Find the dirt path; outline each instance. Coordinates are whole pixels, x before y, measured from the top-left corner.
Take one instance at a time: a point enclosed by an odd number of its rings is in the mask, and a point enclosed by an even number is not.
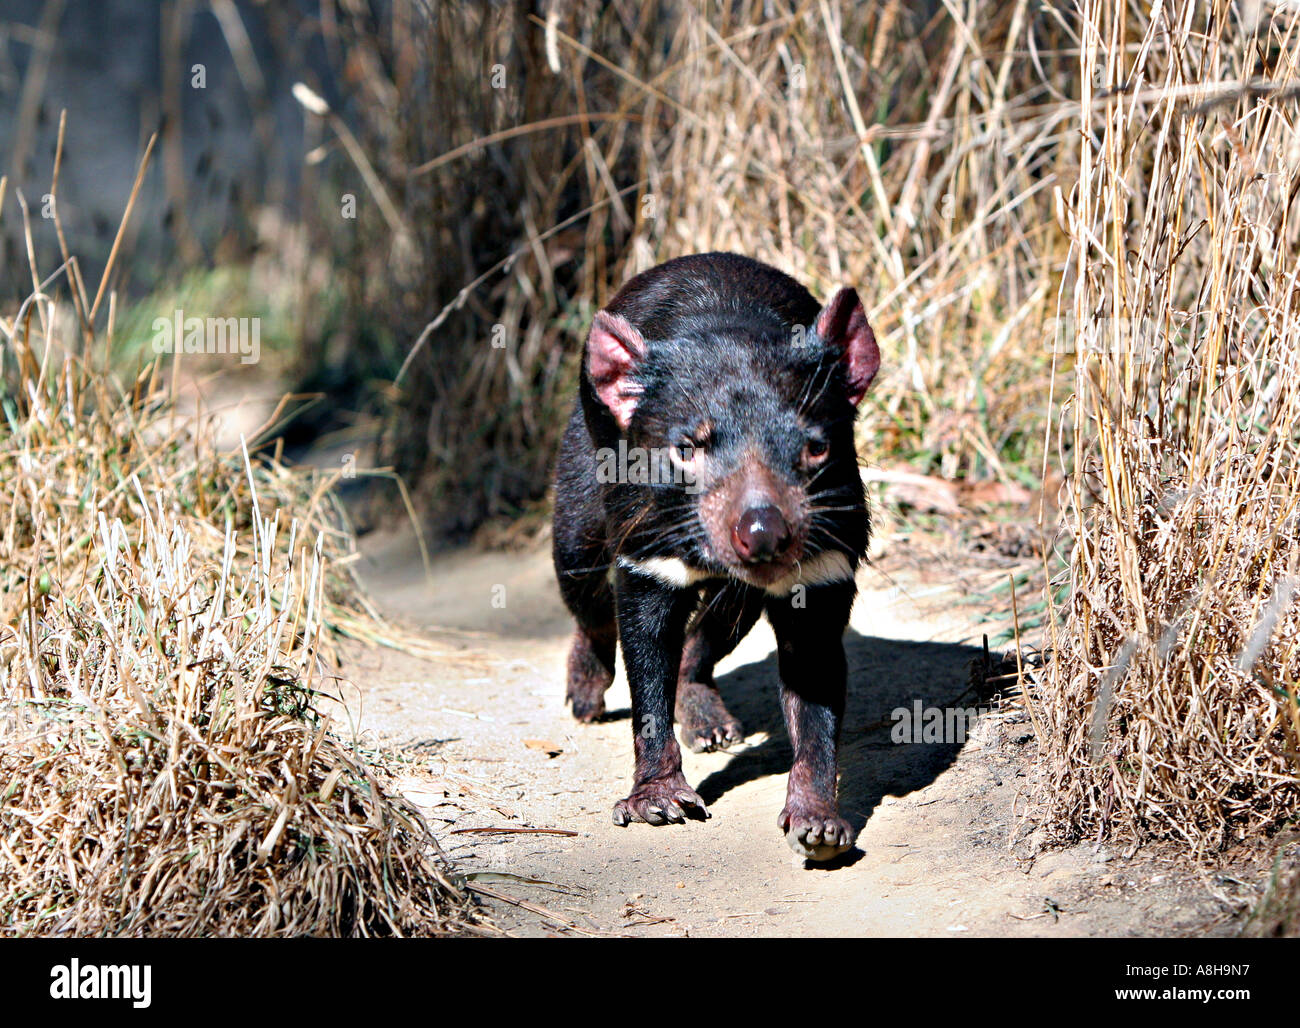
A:
[[[410,535],[371,535],[363,542],[362,576],[383,611],[429,629],[431,639],[462,655],[454,661],[425,662],[390,651],[360,650],[350,667],[361,739],[399,749],[408,760],[400,786],[428,815],[447,851],[480,884],[557,912],[551,920],[494,901],[492,911],[504,925],[525,935],[560,930],[637,935],[1090,935],[1185,934],[1223,923],[1224,905],[1211,895],[1214,883],[1196,871],[1082,847],[1037,853],[1023,821],[1033,740],[1028,724],[1012,710],[984,715],[965,745],[896,745],[890,740],[891,711],[899,707],[952,705],[966,688],[978,630],[960,586],[918,582],[865,569],[847,641],[851,680],[841,790],[843,807],[862,827],[856,852],[834,870],[806,866],[790,852],[776,827],[790,756],[779,714],[772,637],[763,623],[719,669],[719,686],[749,734],[744,745],[725,754],[685,754],[685,773],[711,807],[712,820],[678,826],[616,828],[611,807],[628,789],[632,761],[627,688],[620,675],[609,695],[610,720],[594,726],[577,725],[563,706],[563,665],[570,626],[553,581],[548,554],[457,552],[438,558],[428,580]],[[480,834],[463,829],[552,828],[569,834]]]

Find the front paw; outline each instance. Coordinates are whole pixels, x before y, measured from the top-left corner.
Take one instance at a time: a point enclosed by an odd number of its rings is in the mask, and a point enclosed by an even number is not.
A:
[[[778,817],[778,825],[785,834],[786,841],[794,852],[804,858],[816,862],[828,861],[850,849],[854,843],[855,833],[850,824],[831,809],[808,808],[787,806]]]
[[[660,779],[654,779],[636,786],[630,795],[616,804],[612,813],[615,825],[625,826],[634,821],[655,825],[684,822],[688,817],[694,820],[705,820],[711,816],[701,797],[689,787],[681,774],[677,773]]]

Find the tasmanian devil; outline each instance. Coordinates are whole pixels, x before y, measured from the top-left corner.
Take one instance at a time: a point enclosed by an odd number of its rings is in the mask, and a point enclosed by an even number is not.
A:
[[[620,641],[631,691],[636,765],[632,792],[614,807],[614,822],[662,824],[709,816],[703,801],[684,779],[672,718],[680,722],[683,742],[697,752],[727,747],[744,737],[714,685],[713,669],[765,611],[777,637],[782,703],[794,756],[779,826],[797,854],[824,861],[850,848],[855,832],[837,808],[837,744],[845,702],[846,663],[842,639],[856,591],[853,574],[867,547],[869,522],[853,437],[854,415],[880,364],[878,347],[856,291],[841,287],[823,307],[791,277],[742,255],[710,253],[671,260],[632,278],[594,318],[587,338],[579,394],[561,444],[555,481],[554,560],[561,592],[577,623],[567,664],[567,699],[580,722],[600,718]]]

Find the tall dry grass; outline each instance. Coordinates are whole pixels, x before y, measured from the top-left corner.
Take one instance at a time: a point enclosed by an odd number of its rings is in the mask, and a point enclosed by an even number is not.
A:
[[[1061,453],[1073,478],[1066,523],[1072,539],[1068,603],[1054,632],[1055,657],[1039,704],[1045,772],[1041,793],[1057,831],[1134,840],[1172,836],[1202,854],[1238,840],[1255,840],[1294,820],[1300,795],[1298,540],[1300,387],[1300,219],[1293,204],[1300,189],[1300,130],[1297,126],[1300,12],[1296,5],[1174,1],[1149,8],[1104,0],[1082,0],[1079,19],[1081,96],[1071,128],[1079,155],[1079,181],[1059,199],[1072,244],[1061,295],[1060,341],[1076,345],[1074,397],[1061,430]]]
[[[28,244],[34,294],[0,320],[0,934],[174,936],[412,935],[482,929],[462,886],[455,881],[418,809],[389,790],[382,771],[333,732],[321,701],[336,691],[336,635],[384,635],[349,576],[350,534],[330,490],[334,478],[288,468],[271,454],[217,449],[211,422],[178,414],[167,376],[155,363],[125,388],[98,370],[109,360],[117,298],[103,283],[93,294],[84,286],[74,257],[46,276]]]

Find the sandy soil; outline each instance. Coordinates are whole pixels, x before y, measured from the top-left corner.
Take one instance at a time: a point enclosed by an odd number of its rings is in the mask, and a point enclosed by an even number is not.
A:
[[[359,568],[382,611],[420,627],[451,656],[427,662],[394,651],[356,648],[345,670],[352,728],[361,741],[400,752],[400,789],[424,809],[448,853],[477,886],[547,910],[548,914],[489,899],[492,914],[512,932],[714,936],[811,935],[950,936],[1178,935],[1228,932],[1239,882],[1145,854],[1133,858],[1088,845],[1042,852],[1025,817],[1034,740],[1024,714],[1014,707],[985,714],[964,745],[892,743],[890,733],[894,708],[953,705],[966,689],[980,629],[974,620],[987,570],[954,567],[947,582],[899,570],[865,569],[847,640],[851,685],[842,758],[841,805],[862,829],[855,850],[833,868],[809,866],[790,852],[776,826],[790,755],[779,713],[772,635],[763,623],[719,669],[719,687],[748,732],[745,744],[726,753],[685,754],[685,773],[711,807],[711,821],[671,826],[614,826],[610,808],[629,788],[632,763],[628,689],[620,676],[609,694],[609,720],[589,727],[575,723],[564,707],[563,665],[570,628],[544,548],[527,554],[460,551],[437,557],[427,578],[410,533],[367,535]]]

